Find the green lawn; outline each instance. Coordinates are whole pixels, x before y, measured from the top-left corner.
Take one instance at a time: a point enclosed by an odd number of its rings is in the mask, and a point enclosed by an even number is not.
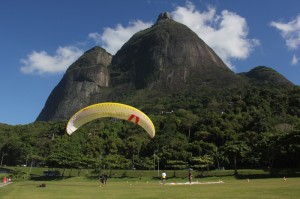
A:
[[[6,199],[80,199],[97,198],[106,199],[122,198],[139,199],[170,198],[174,199],[179,198],[203,198],[207,199],[211,198],[224,199],[229,198],[258,199],[256,198],[269,199],[277,198],[284,199],[296,199],[300,198],[300,178],[287,178],[287,182],[280,178],[250,179],[249,183],[246,179],[238,180],[231,176],[225,177],[213,177],[194,179],[203,182],[215,182],[220,180],[224,182],[220,184],[181,185],[160,185],[159,181],[152,178],[113,178],[108,180],[108,184],[100,188],[98,180],[94,180],[83,177],[74,177],[62,180],[42,181],[38,181],[28,180],[15,182],[4,187],[0,188],[0,199]],[[185,182],[188,180],[181,178],[171,178],[167,182]],[[37,187],[43,183],[47,184],[45,188]]]

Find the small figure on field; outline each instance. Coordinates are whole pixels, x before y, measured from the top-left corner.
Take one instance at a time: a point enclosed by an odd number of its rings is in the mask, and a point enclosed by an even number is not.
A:
[[[99,179],[101,183],[100,187],[102,185],[106,185],[107,180],[108,176],[105,174],[101,174],[103,175],[100,175]]]
[[[162,173],[161,179],[163,184],[165,184],[166,180],[166,172],[164,170]]]
[[[188,177],[190,185],[192,182],[193,175],[192,174],[191,170],[189,170]]]
[[[44,183],[41,184],[37,187],[44,187],[42,188],[46,187],[46,184]]]

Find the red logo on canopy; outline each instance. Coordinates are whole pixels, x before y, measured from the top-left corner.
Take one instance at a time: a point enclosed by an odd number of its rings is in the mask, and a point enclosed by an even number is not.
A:
[[[139,117],[133,114],[132,113],[128,119],[128,121],[134,120],[133,119],[135,116],[135,122],[137,125],[139,121]]]

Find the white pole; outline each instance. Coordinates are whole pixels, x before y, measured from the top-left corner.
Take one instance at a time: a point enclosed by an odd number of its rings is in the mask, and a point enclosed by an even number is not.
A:
[[[154,171],[155,169],[155,150],[154,152],[153,157],[154,163],[153,161],[154,167]]]
[[[159,176],[159,157],[157,158],[158,160],[158,178]]]
[[[3,153],[1,160],[1,167],[2,165],[4,156],[8,155],[5,153]]]

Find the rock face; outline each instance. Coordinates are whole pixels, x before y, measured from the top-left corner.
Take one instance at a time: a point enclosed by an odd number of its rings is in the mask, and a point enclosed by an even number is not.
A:
[[[112,56],[103,49],[99,47],[95,47],[84,53],[80,58],[69,67],[62,79],[59,83],[54,89],[51,93],[43,109],[39,115],[36,121],[48,121],[53,120],[57,121],[61,120],[65,120],[71,115],[78,111],[79,108],[95,103],[102,100],[106,100],[109,82],[109,78],[108,67],[111,61]]]
[[[162,13],[158,18],[156,24],[149,28],[135,34],[116,54],[112,60],[112,67],[111,86],[116,87],[121,86],[122,88],[135,89],[153,88],[168,89],[176,89],[195,84],[208,84],[220,86],[235,84],[242,80],[232,72],[210,47],[191,30],[186,26],[172,20],[166,13]]]
[[[168,12],[165,12],[161,13],[158,17],[157,22],[160,20],[171,19],[171,17],[169,13]]]

